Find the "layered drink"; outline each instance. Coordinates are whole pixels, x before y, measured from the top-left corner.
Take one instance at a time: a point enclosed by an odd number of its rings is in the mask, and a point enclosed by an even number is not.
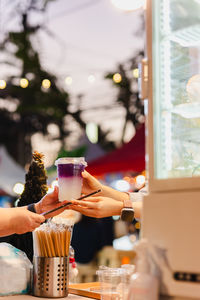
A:
[[[59,192],[59,201],[61,201],[75,199],[79,198],[81,194],[82,182],[82,173],[87,165],[85,161],[84,157],[71,157],[73,158],[63,157],[65,158],[60,158],[56,160],[55,164],[57,167],[58,180]]]

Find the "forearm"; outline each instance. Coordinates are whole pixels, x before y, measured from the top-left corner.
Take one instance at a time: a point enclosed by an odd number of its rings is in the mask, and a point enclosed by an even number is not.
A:
[[[119,201],[123,201],[129,199],[129,194],[128,194],[124,192],[118,191],[112,188],[105,185],[102,185],[102,190],[101,194],[102,196],[112,198]]]
[[[0,237],[10,235],[14,233],[14,227],[12,223],[13,209],[15,208],[0,208]]]
[[[138,219],[142,218],[141,217],[142,206],[142,202],[132,202],[132,204],[134,211],[134,217]]]
[[[124,200],[131,199],[132,201],[132,205],[134,209],[135,214],[135,218],[141,218],[142,202],[142,200],[143,194],[139,192],[140,193],[131,193],[131,198],[130,195],[127,193],[118,191],[110,187],[103,185],[102,188],[102,195],[106,197],[112,198],[118,201],[122,201],[123,202]]]

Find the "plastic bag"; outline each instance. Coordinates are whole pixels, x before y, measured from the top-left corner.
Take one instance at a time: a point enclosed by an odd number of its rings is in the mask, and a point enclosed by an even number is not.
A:
[[[0,296],[18,294],[24,294],[28,293],[30,286],[31,277],[32,265],[25,253],[18,249],[7,243],[0,243]]]

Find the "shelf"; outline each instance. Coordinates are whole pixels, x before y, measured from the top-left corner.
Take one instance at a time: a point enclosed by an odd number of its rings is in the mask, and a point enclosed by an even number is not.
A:
[[[173,109],[172,107],[171,112],[179,115],[183,117],[183,118],[190,119],[200,118],[200,102],[196,102],[192,103],[187,103],[176,105]]]
[[[195,46],[200,45],[200,24],[199,24],[178,30],[168,35],[163,35],[163,39],[166,40],[170,40],[175,42],[179,44],[184,47],[191,47]]]

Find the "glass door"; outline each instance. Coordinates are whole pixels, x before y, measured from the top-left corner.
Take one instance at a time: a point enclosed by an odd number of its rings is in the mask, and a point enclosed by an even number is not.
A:
[[[151,147],[149,161],[152,157],[153,165],[150,169],[150,181],[155,180],[178,179],[180,183],[177,187],[181,188],[180,178],[196,178],[194,185],[200,188],[200,81],[200,0],[155,0],[150,2],[147,8],[152,14],[152,39],[151,48],[148,52],[148,60],[152,59],[152,65],[150,66],[149,75],[153,78],[150,81],[152,92],[149,99],[150,113],[148,123],[152,123],[152,128],[147,130],[152,130],[153,141],[149,141]],[[147,43],[150,44],[150,39],[147,35]],[[147,29],[149,19],[147,11]],[[174,183],[172,189],[176,188]]]

